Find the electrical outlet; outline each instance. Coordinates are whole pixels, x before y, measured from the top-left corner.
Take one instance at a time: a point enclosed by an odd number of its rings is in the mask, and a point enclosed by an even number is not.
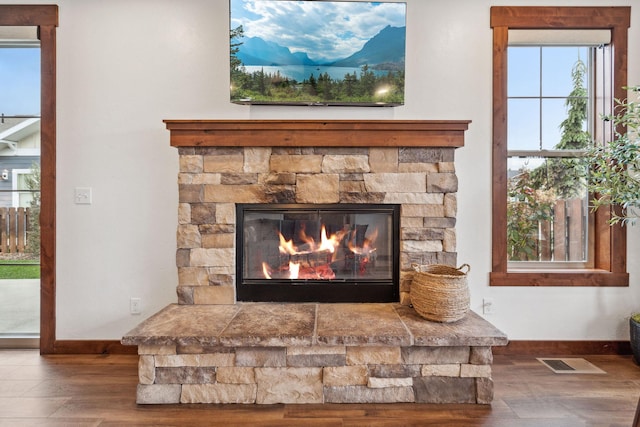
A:
[[[141,299],[136,297],[131,297],[130,300],[130,313],[133,314],[141,314]]]
[[[491,314],[495,314],[495,306],[493,298],[483,298],[482,310],[485,315]]]

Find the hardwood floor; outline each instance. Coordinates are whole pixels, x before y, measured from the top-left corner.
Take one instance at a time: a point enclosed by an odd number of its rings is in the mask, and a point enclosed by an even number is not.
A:
[[[496,355],[493,370],[495,397],[492,406],[469,405],[394,404],[338,405],[275,405],[271,406],[221,405],[181,405],[139,406],[134,403],[137,378],[137,357],[128,355],[70,355],[40,356],[36,350],[0,350],[0,426],[217,426],[440,426],[495,426],[499,427],[578,426],[631,426],[640,394],[640,367],[631,362],[631,356],[584,356],[607,374],[555,374],[532,356],[516,356]]]

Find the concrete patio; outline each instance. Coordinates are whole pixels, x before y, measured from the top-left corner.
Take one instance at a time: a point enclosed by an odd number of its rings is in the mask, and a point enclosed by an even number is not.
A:
[[[0,280],[0,339],[6,337],[27,337],[31,338],[39,336],[40,322],[40,279],[25,279],[23,280]]]

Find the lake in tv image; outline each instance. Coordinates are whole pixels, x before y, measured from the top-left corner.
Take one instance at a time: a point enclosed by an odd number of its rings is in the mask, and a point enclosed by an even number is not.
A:
[[[406,17],[406,3],[396,2],[297,0],[230,0],[230,67],[231,85],[230,98],[233,103],[248,104],[396,106],[404,104]]]

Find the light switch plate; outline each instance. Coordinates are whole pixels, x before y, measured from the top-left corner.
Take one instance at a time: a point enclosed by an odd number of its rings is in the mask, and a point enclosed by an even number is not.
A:
[[[74,191],[74,200],[75,204],[92,204],[92,189],[89,187],[76,187]]]

